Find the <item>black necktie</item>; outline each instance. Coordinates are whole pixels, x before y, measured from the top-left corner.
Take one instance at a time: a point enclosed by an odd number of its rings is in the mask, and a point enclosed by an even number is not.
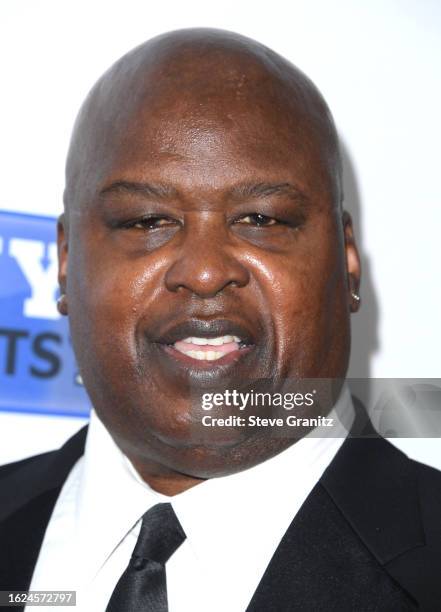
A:
[[[105,612],[168,612],[165,563],[183,542],[186,537],[170,503],[161,503],[150,508],[144,515],[139,536],[128,566],[119,580],[113,592]]]

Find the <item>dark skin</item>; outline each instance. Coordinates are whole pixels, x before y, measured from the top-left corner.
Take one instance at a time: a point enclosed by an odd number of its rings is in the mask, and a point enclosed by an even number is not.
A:
[[[294,443],[294,439],[272,437],[267,429],[200,428],[200,394],[215,390],[241,388],[264,378],[276,392],[287,378],[345,378],[350,348],[349,314],[359,307],[350,294],[360,286],[360,265],[349,215],[341,210],[340,167],[334,127],[325,103],[310,81],[289,63],[256,42],[224,32],[199,30],[169,34],[149,42],[119,61],[98,83],[86,102],[77,121],[68,160],[65,211],[59,221],[59,282],[65,296],[59,309],[69,316],[73,343],[82,376],[95,409],[122,451],[128,456],[146,482],[163,494],[174,495],[208,478],[234,473],[262,462]],[[244,339],[244,347],[219,362],[199,361],[177,354],[172,345],[176,340],[205,334],[213,336],[232,334]]]

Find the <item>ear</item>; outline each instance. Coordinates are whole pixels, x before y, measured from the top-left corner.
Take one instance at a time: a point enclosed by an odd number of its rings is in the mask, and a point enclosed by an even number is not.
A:
[[[59,216],[57,224],[57,238],[58,260],[58,281],[60,289],[60,296],[57,302],[57,307],[61,315],[68,315],[67,298],[67,272],[68,250],[68,235],[65,212]]]
[[[345,245],[345,251],[348,291],[348,301],[351,312],[357,312],[360,306],[360,296],[359,296],[361,276],[361,267],[359,254],[355,240],[352,219],[350,215],[347,211],[344,211],[342,217]]]

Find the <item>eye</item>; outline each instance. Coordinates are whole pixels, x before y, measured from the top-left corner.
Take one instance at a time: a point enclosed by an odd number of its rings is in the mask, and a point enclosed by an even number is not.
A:
[[[157,229],[162,227],[169,226],[174,226],[177,222],[171,218],[157,215],[156,216],[152,215],[152,216],[142,218],[125,223],[123,227],[127,229],[131,228],[147,230]]]
[[[261,227],[265,227],[275,225],[279,222],[277,220],[271,217],[258,213],[253,213],[243,216],[236,220],[236,223],[246,224]]]

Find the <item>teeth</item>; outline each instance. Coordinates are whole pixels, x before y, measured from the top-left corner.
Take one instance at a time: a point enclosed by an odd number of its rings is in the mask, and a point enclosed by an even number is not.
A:
[[[187,340],[191,341],[189,342],[196,345],[205,345],[208,343],[207,339],[204,338],[192,337]]]
[[[192,344],[197,345],[208,345],[219,346],[223,344],[234,342],[239,342],[241,341],[239,337],[230,335],[226,335],[221,337],[211,338],[210,339],[198,337],[189,337],[184,339],[183,342]]]
[[[217,351],[198,351],[190,350],[188,351],[180,351],[189,356],[198,360],[216,360],[224,356],[224,353]]]
[[[208,343],[211,345],[217,346],[228,343],[233,342],[233,336],[224,336],[222,337],[214,338],[210,339]]]
[[[205,359],[210,360],[216,360],[223,356],[225,354],[219,351],[207,351],[205,354]]]
[[[182,353],[195,359],[200,360],[214,361],[223,357],[232,350],[234,350],[234,347],[230,346],[226,353],[223,345],[236,343],[240,346],[241,340],[239,337],[231,335],[226,335],[214,338],[188,337],[181,341],[177,341],[174,345],[177,350]],[[215,349],[222,346],[223,350]]]

